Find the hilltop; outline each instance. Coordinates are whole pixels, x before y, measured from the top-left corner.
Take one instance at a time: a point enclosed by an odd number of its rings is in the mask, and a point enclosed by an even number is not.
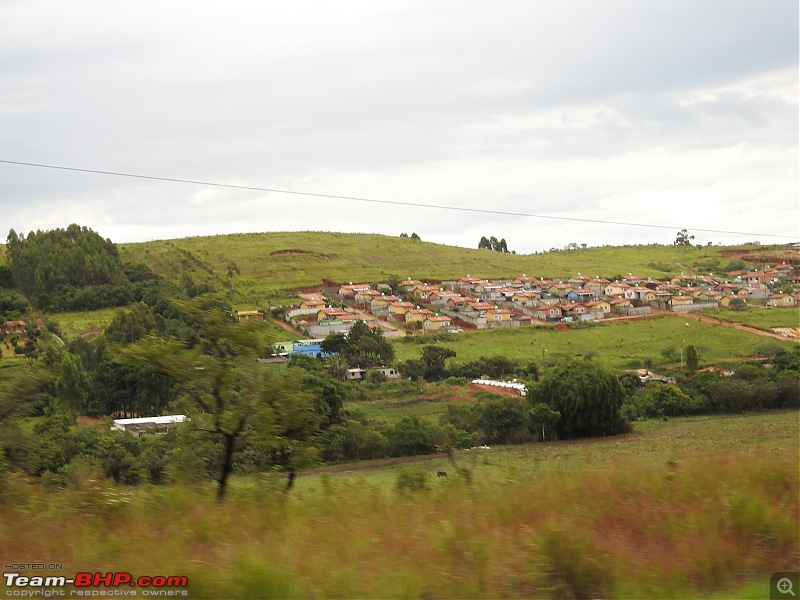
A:
[[[123,261],[143,263],[168,280],[180,283],[188,276],[197,284],[206,283],[215,288],[229,288],[235,301],[257,303],[286,296],[281,292],[321,286],[326,280],[338,283],[384,281],[392,274],[428,281],[438,281],[470,275],[476,277],[511,277],[523,274],[550,277],[579,273],[609,277],[632,272],[641,276],[658,278],[679,273],[705,273],[726,270],[743,255],[750,261],[761,256],[766,260],[785,249],[779,246],[675,246],[671,245],[613,246],[554,251],[529,255],[519,255],[449,246],[411,239],[373,234],[354,234],[319,232],[274,232],[185,238],[118,245]]]

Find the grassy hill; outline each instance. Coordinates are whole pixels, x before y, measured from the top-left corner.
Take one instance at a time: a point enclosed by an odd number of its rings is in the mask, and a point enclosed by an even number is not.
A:
[[[385,280],[392,274],[428,281],[439,281],[468,275],[479,277],[511,277],[523,274],[550,277],[581,273],[606,277],[631,272],[643,276],[661,277],[682,272],[715,272],[726,268],[731,260],[743,254],[753,257],[775,251],[778,247],[756,246],[726,247],[629,246],[605,247],[558,251],[529,255],[516,255],[448,246],[411,239],[372,234],[352,234],[317,232],[276,232],[187,238],[120,245],[123,260],[146,264],[159,274],[175,282],[181,282],[188,273],[197,284],[206,283],[218,289],[231,289],[233,299],[256,304],[273,303],[286,296],[279,291],[318,286],[324,281],[343,282],[372,282]]]

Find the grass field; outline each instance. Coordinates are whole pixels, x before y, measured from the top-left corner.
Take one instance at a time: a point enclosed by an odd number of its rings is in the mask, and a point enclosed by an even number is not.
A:
[[[483,356],[505,355],[511,358],[546,362],[558,356],[593,355],[595,361],[615,369],[634,368],[632,361],[640,364],[649,357],[655,364],[664,363],[660,353],[665,347],[672,346],[677,349],[690,343],[699,349],[701,363],[735,363],[752,355],[756,347],[769,339],[728,327],[691,320],[688,327],[679,315],[667,315],[659,318],[601,324],[588,328],[569,331],[557,331],[549,327],[522,327],[510,329],[493,329],[455,334],[445,345],[456,352],[457,356],[449,360],[455,363],[467,362]],[[398,359],[420,358],[422,345],[393,341]],[[793,343],[773,340],[790,349]]]
[[[117,311],[129,309],[108,308],[92,311],[55,313],[46,315],[46,321],[56,323],[64,341],[68,342],[79,337],[92,338],[101,334],[112,321]]]
[[[371,420],[379,420],[391,424],[395,423],[404,417],[420,417],[435,421],[446,412],[448,405],[470,405],[475,403],[482,394],[464,387],[450,386],[443,383],[433,384],[415,384],[411,382],[402,381],[397,383],[388,382],[379,386],[376,391],[369,393],[369,400],[350,400],[345,403],[345,409],[358,412]]]
[[[702,311],[703,315],[722,320],[742,324],[764,330],[769,331],[777,327],[785,327],[792,328],[800,327],[800,308],[769,308],[753,306],[748,306],[744,311],[735,311],[724,308],[713,308]]]
[[[617,597],[622,598],[767,597],[769,576],[775,571],[798,570],[798,412],[779,412],[760,415],[642,424],[630,435],[579,442],[561,442],[460,453],[455,460],[473,472],[471,485],[457,475],[452,465],[441,458],[364,469],[356,464],[352,473],[317,472],[300,476],[295,490],[286,496],[277,491],[284,483],[275,477],[237,479],[225,504],[214,503],[212,485],[123,488],[85,478],[63,493],[50,493],[13,475],[0,489],[0,555],[13,559],[61,563],[74,571],[130,571],[137,575],[187,575],[191,598],[386,598]],[[417,485],[396,490],[402,474],[416,474]],[[448,478],[432,477],[436,470],[449,470]]]

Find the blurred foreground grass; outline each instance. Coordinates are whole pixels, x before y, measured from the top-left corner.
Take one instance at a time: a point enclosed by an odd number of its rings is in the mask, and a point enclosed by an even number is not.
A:
[[[798,569],[800,546],[798,535],[798,412],[781,412],[741,417],[671,421],[641,425],[633,434],[606,439],[503,448],[458,454],[459,465],[473,471],[471,485],[443,458],[360,471],[343,474],[320,472],[301,476],[296,489],[286,496],[279,476],[239,478],[226,503],[216,504],[211,484],[121,487],[87,477],[76,481],[71,489],[55,494],[12,473],[0,486],[0,556],[7,562],[38,561],[64,563],[74,571],[130,571],[137,575],[188,575],[190,598],[350,598],[625,597],[732,597],[766,587],[773,571]],[[436,470],[448,470],[447,478],[435,478]]]

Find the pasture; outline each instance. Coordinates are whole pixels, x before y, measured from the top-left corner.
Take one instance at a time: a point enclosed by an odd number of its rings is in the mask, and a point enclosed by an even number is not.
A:
[[[798,415],[796,411],[721,418],[680,419],[639,425],[632,434],[604,439],[551,443],[458,453],[456,462],[473,473],[468,484],[444,457],[389,464],[360,464],[302,474],[288,496],[279,491],[286,483],[278,476],[237,478],[226,503],[215,503],[211,484],[179,484],[125,488],[87,477],[75,479],[71,489],[54,494],[11,474],[0,490],[0,554],[68,564],[71,570],[110,571],[187,576],[192,598],[423,597],[451,598],[534,597],[766,597],[770,575],[777,570],[798,570]]]
[[[510,329],[493,329],[458,333],[451,336],[451,340],[443,344],[458,355],[450,360],[453,364],[471,361],[483,356],[503,355],[513,359],[532,360],[546,364],[560,356],[588,355],[601,364],[617,370],[643,367],[646,359],[651,359],[656,366],[680,366],[675,361],[666,365],[660,351],[671,346],[679,353],[681,347],[692,343],[698,350],[702,364],[721,363],[735,364],[752,356],[758,346],[767,340],[791,349],[793,343],[766,338],[733,328],[683,318],[679,315],[667,315],[638,321],[626,321],[595,325],[586,328],[567,331],[558,331],[551,327],[522,327]],[[423,345],[394,341],[397,359],[404,360],[421,357]]]

